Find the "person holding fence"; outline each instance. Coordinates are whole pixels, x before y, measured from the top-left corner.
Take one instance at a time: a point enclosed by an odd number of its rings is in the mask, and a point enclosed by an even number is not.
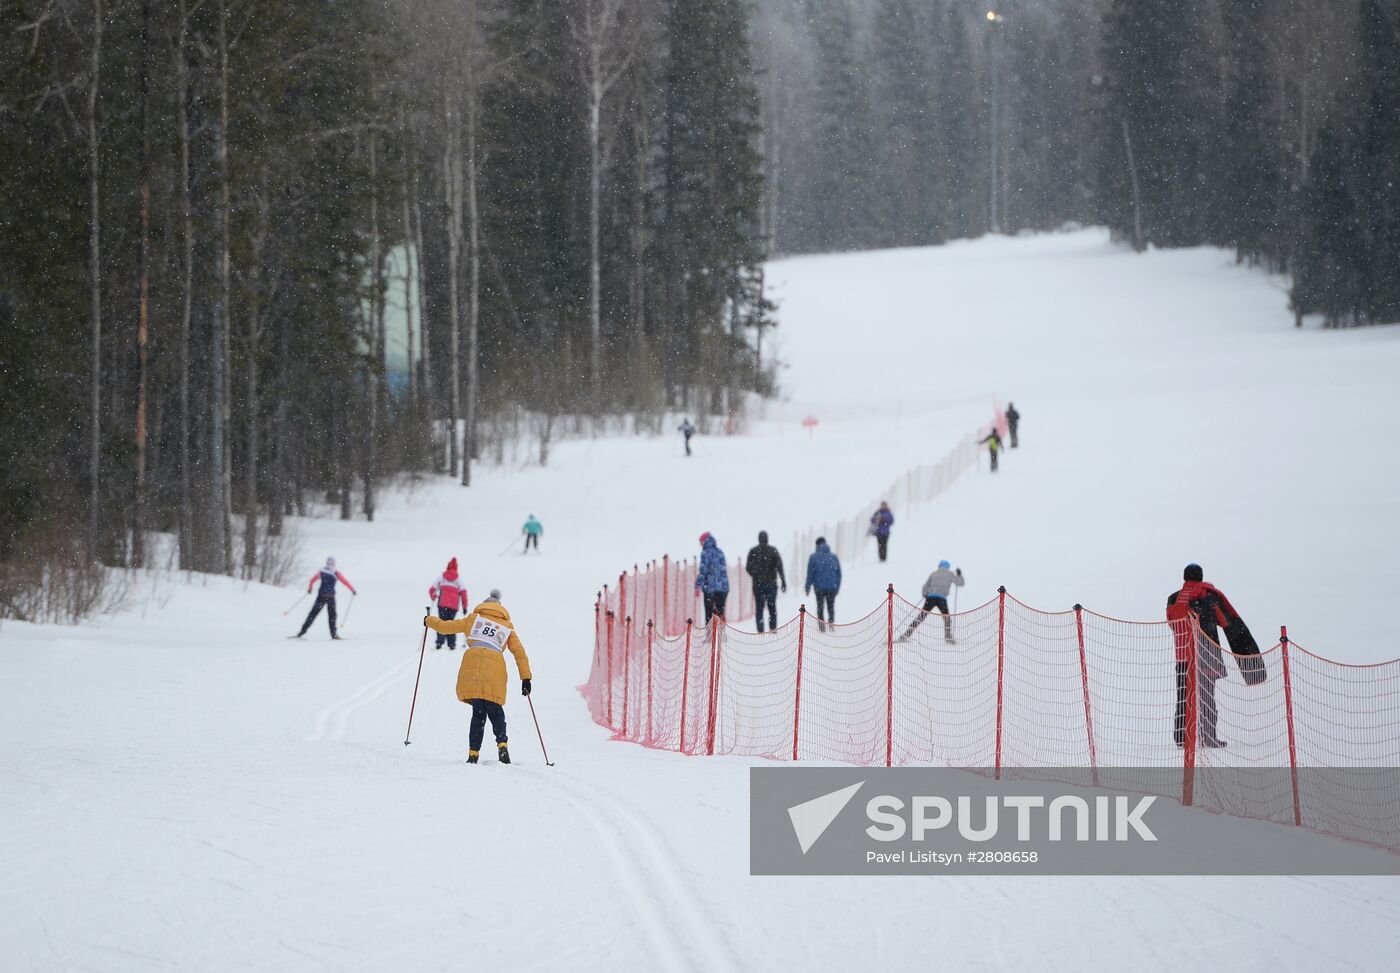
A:
[[[453,620],[467,601],[467,590],[459,580],[457,559],[453,557],[449,562],[445,570],[430,587],[429,594],[438,606],[438,617],[444,620]],[[436,636],[435,649],[440,650],[445,643],[452,652],[456,647],[456,634],[440,634]]]
[[[728,567],[723,551],[718,548],[716,540],[708,531],[699,536],[702,550],[694,588],[702,594],[706,625],[716,615],[723,619],[729,590]]]
[[[769,537],[766,531],[760,531],[758,535],[759,543],[748,552],[745,567],[752,580],[756,612],[756,624],[758,633],[764,633],[764,611],[766,605],[769,615],[769,629],[776,631],[778,624],[776,620],[776,601],[780,581],[782,591],[786,592],[786,579],[781,555],[777,549],[769,543]]]
[[[530,696],[532,675],[528,658],[509,613],[500,600],[500,590],[495,590],[464,619],[446,620],[426,615],[422,624],[441,635],[465,634],[466,648],[459,670],[456,688],[457,699],[473,707],[469,735],[468,763],[477,764],[486,722],[490,720],[497,745],[498,761],[503,764],[510,764],[506,719],[504,711],[508,677],[503,654],[508,649],[514,657],[521,681],[521,695]]]
[[[834,601],[841,584],[841,569],[839,558],[829,547],[824,537],[818,537],[815,543],[816,551],[809,556],[805,586],[805,593],[816,592],[819,631],[826,632],[826,622],[834,623]]]
[[[948,597],[954,585],[961,587],[965,582],[960,568],[953,570],[949,561],[941,560],[935,571],[928,577],[923,587],[924,604],[920,613],[914,619],[899,641],[906,642],[911,638],[914,632],[931,611],[936,610],[942,613],[945,631],[945,641],[950,644],[956,643],[952,633],[952,625],[949,610]]]
[[[1230,626],[1239,617],[1221,590],[1203,581],[1203,568],[1192,562],[1183,571],[1183,586],[1167,598],[1166,617],[1173,630],[1175,646],[1176,701],[1173,729],[1174,744],[1182,747],[1185,735],[1191,654],[1196,653],[1199,740],[1202,746],[1215,748],[1227,746],[1218,736],[1215,683],[1227,673],[1219,644],[1220,628]],[[1193,640],[1192,614],[1196,619],[1196,625],[1201,637]]]
[[[877,540],[879,561],[883,562],[887,560],[888,547],[891,530],[894,520],[893,514],[887,502],[882,501],[877,511],[872,516],[870,520],[870,533],[874,535]]]

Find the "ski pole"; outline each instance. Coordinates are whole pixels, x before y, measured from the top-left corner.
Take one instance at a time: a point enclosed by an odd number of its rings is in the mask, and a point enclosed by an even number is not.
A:
[[[341,624],[341,628],[348,628],[348,623],[356,596],[357,596],[357,592],[352,591],[352,597],[350,605],[347,607],[344,621]]]
[[[303,599],[309,595],[309,591],[302,594],[291,606],[282,613],[284,617],[286,616],[301,603]]]
[[[547,750],[544,744],[532,698],[528,695],[526,698],[531,710],[533,719],[535,724],[545,761],[548,766],[555,766],[548,758]]]
[[[504,548],[498,553],[498,557],[503,556],[511,549],[518,540],[513,540]]]
[[[421,677],[421,673],[425,651],[428,626],[424,624],[423,638],[420,647],[420,659],[417,672],[404,744],[406,746],[410,745],[411,727],[416,704],[416,697]],[[425,607],[425,617],[431,613],[431,607]]]

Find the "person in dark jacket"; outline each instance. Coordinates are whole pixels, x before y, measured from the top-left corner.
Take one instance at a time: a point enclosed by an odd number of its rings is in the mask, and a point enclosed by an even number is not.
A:
[[[990,460],[990,471],[994,473],[998,471],[998,464],[999,454],[1002,448],[1002,441],[996,428],[994,426],[987,436],[980,440],[978,444],[984,444],[988,445]]]
[[[1018,429],[1020,414],[1015,408],[1013,403],[1008,402],[1008,407],[1005,413],[1009,436],[1009,444],[1010,448],[1018,448]]]
[[[696,431],[696,427],[692,424],[688,418],[685,418],[682,423],[677,429],[684,435],[685,455],[688,457],[692,455],[691,444],[691,440]]]
[[[756,613],[756,626],[759,633],[764,632],[764,612],[766,604],[769,615],[769,628],[775,631],[778,626],[776,619],[776,599],[781,582],[781,591],[786,592],[786,582],[781,553],[770,543],[767,531],[759,531],[758,544],[748,552],[745,567],[752,580]]]
[[[1167,618],[1173,629],[1175,645],[1175,665],[1177,693],[1173,732],[1175,744],[1181,746],[1184,741],[1191,654],[1196,653],[1199,740],[1204,747],[1223,747],[1227,744],[1218,738],[1215,682],[1226,674],[1220,643],[1220,629],[1238,630],[1243,624],[1230,602],[1219,589],[1203,580],[1203,570],[1199,564],[1187,564],[1183,572],[1183,585],[1167,598]],[[1197,627],[1202,638],[1192,640]],[[1190,624],[1193,613],[1196,618],[1196,629]]]
[[[945,641],[951,644],[956,642],[953,636],[949,611],[948,596],[953,586],[962,587],[965,582],[960,568],[953,570],[949,561],[942,560],[935,571],[930,574],[923,587],[922,592],[925,600],[921,611],[914,619],[899,641],[908,641],[914,632],[931,611],[938,610],[944,617]]]
[[[702,594],[706,625],[716,614],[723,620],[729,589],[729,582],[727,564],[723,551],[718,548],[716,539],[707,531],[699,537],[702,549],[694,588]]]
[[[878,510],[872,516],[870,522],[870,531],[877,539],[879,561],[884,562],[887,558],[889,539],[894,518],[887,502],[882,501]]]
[[[826,632],[826,622],[835,622],[834,611],[834,601],[841,584],[841,567],[838,557],[831,551],[824,537],[818,537],[815,544],[816,550],[809,556],[805,586],[805,592],[810,593],[816,590],[818,622],[821,631]]]
[[[355,588],[336,568],[336,560],[332,557],[328,557],[325,565],[317,574],[313,575],[308,583],[307,593],[319,582],[320,586],[315,601],[300,630],[294,637],[301,638],[308,630],[322,609],[326,609],[331,639],[339,639],[336,628],[337,624],[336,598],[335,591],[337,582],[342,583],[351,590],[352,595],[357,593]]]

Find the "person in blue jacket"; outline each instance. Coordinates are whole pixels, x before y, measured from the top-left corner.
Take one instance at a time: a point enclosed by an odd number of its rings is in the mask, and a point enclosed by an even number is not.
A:
[[[817,611],[820,630],[824,632],[828,621],[834,623],[834,599],[839,590],[841,582],[841,567],[838,557],[832,552],[823,536],[816,539],[816,551],[809,556],[805,586],[805,592],[810,593],[815,589],[817,601]]]
[[[702,548],[695,586],[696,590],[702,594],[704,606],[706,625],[716,614],[722,619],[725,615],[725,609],[729,587],[729,582],[726,558],[715,539],[708,531],[699,536]]]
[[[887,502],[882,501],[879,508],[872,516],[870,522],[870,531],[877,539],[879,560],[882,562],[886,561],[890,534],[894,522],[894,518]]]

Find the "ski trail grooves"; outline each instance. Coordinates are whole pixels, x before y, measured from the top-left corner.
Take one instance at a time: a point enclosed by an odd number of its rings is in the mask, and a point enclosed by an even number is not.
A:
[[[561,773],[553,778],[568,799],[597,831],[621,879],[651,927],[660,926],[660,936],[670,944],[666,953],[673,968],[732,969],[738,966],[726,941],[716,931],[714,922],[693,894],[675,864],[675,856],[654,827],[598,787]],[[660,941],[654,932],[653,942]]]
[[[395,665],[363,685],[349,696],[321,711],[317,716],[312,733],[308,737],[308,741],[343,740],[348,729],[349,722],[353,715],[364,706],[380,698],[398,679],[405,669],[417,665],[417,658],[412,658]]]

